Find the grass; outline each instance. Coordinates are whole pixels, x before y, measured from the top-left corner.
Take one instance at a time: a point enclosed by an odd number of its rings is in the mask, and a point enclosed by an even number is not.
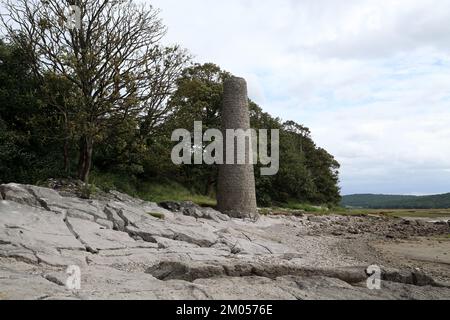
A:
[[[311,213],[317,215],[323,215],[332,213],[326,206],[314,206],[310,204],[302,203],[292,201],[285,204],[279,204],[279,206],[275,206],[268,208],[260,208],[259,211],[260,214],[263,215],[300,216],[306,213]]]
[[[262,208],[259,211],[261,215],[295,215],[301,213],[309,213],[317,215],[328,215],[332,214],[336,215],[353,216],[376,215],[381,216],[403,218],[401,217],[422,218],[431,218],[450,217],[450,209],[419,209],[415,210],[409,209],[403,209],[391,210],[386,209],[382,210],[378,209],[348,209],[340,207],[336,207],[329,209],[325,207],[316,207],[308,204],[294,203],[291,202],[280,207]]]
[[[262,208],[259,210],[259,214],[265,216],[271,214],[271,209],[269,208]]]
[[[294,202],[295,201],[289,201],[288,203],[284,204],[281,205],[281,209],[287,209],[292,210],[309,212],[314,213],[324,213],[329,211],[329,209],[325,206],[315,206],[310,204]]]
[[[215,207],[217,203],[215,199],[210,197],[198,194],[179,184],[174,182],[169,182],[163,183],[159,182],[147,183],[140,182],[136,179],[126,175],[112,174],[101,174],[94,171],[91,175],[91,184],[99,188],[104,191],[116,190],[144,200],[153,202],[174,201],[191,201],[201,206]],[[320,207],[293,201],[289,201],[288,203],[279,205],[279,207],[263,208],[259,211],[263,215],[273,214],[284,215],[295,215],[303,212],[312,213],[318,215],[334,214],[347,215],[366,215],[370,214],[394,217],[421,217],[425,218],[442,217],[450,217],[450,209],[424,209],[413,210],[409,209],[397,210],[353,209],[349,209],[337,207],[329,209],[325,206]],[[88,193],[93,192],[93,190],[86,190]]]
[[[158,203],[165,201],[191,201],[201,206],[208,206],[213,207],[217,205],[216,199],[206,196],[197,194],[182,185],[175,182],[168,182],[164,183],[158,182],[141,182],[128,176],[108,173],[109,174],[101,174],[94,172],[91,176],[91,183],[106,192],[112,190],[116,190],[127,194],[134,197],[138,197],[144,200]]]
[[[450,217],[450,209],[415,209],[417,210],[409,209],[383,210],[376,209],[345,209],[342,214],[348,215],[352,215],[371,214],[388,216],[393,217],[398,217],[427,218]]]
[[[138,194],[141,199],[148,201],[156,202],[171,201],[191,201],[201,206],[216,206],[217,204],[216,200],[206,196],[197,194],[192,192],[186,188],[181,185],[177,183],[172,182],[172,183],[161,184],[157,183],[147,183],[142,185]]]
[[[165,215],[161,213],[156,213],[150,212],[147,214],[158,219],[163,220],[165,219]]]
[[[95,171],[91,173],[90,179],[90,183],[96,186],[102,190],[106,192],[116,190],[134,197],[138,196],[138,190],[137,186],[138,184],[137,180],[124,175],[109,173],[100,173]]]

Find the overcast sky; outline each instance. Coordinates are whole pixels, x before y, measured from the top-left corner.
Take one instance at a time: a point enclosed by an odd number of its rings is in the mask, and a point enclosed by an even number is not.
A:
[[[285,120],[294,120],[309,127],[317,144],[332,153],[341,164],[341,184],[343,193],[429,194],[450,192],[450,0],[395,0],[391,1],[349,0],[344,1],[328,0],[152,0],[152,4],[162,10],[161,15],[169,29],[167,41],[180,44],[191,51],[199,62],[213,62],[236,75],[245,77],[249,84],[250,98],[259,103],[264,110]]]

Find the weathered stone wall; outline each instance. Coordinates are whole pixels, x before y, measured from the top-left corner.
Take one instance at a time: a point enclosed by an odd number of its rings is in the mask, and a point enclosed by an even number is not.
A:
[[[217,198],[218,202],[218,210],[230,216],[240,218],[257,218],[258,215],[257,210],[255,186],[254,168],[252,164],[249,164],[250,154],[249,149],[246,147],[246,154],[247,164],[239,165],[224,164],[219,167],[218,192]],[[224,82],[224,93],[222,111],[222,128],[224,136],[225,147],[226,145],[226,129],[241,129],[245,130],[250,129],[250,121],[246,80],[241,78],[233,77]],[[226,146],[224,152],[224,157],[226,160]],[[236,163],[236,147],[235,149],[235,163]]]

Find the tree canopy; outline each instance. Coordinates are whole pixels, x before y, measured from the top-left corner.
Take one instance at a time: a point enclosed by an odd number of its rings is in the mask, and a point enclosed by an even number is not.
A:
[[[172,131],[178,128],[193,130],[194,121],[202,121],[203,129],[220,128],[224,79],[232,75],[213,63],[191,64],[192,59],[187,51],[177,46],[162,46],[161,40],[166,30],[154,7],[136,5],[132,0],[116,1],[97,0],[89,1],[75,1],[81,8],[81,29],[67,29],[61,21],[64,17],[62,6],[73,1],[3,0],[9,14],[1,19],[7,36],[0,41],[0,183],[10,182],[33,183],[56,177],[72,177],[89,183],[91,168],[98,174],[118,174],[134,183],[174,181],[199,194],[214,196],[217,182],[217,167],[206,165],[174,165],[169,157],[174,143],[170,140]],[[292,201],[319,204],[337,204],[340,200],[338,162],[327,151],[314,144],[309,128],[292,121],[283,121],[270,115],[254,102],[249,100],[252,129],[280,129],[280,170],[276,176],[260,176],[259,170],[255,170],[258,203],[264,207]]]

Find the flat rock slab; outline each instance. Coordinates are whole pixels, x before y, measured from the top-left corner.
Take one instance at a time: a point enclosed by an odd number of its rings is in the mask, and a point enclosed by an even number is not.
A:
[[[8,270],[4,268],[0,268],[0,300],[34,300],[45,299],[52,296],[71,296],[71,294],[63,287],[56,285],[39,275],[34,275],[21,272],[17,272],[13,270]]]
[[[143,241],[139,242],[131,238],[129,234],[124,232],[116,231],[108,229],[96,223],[85,220],[74,218],[67,218],[67,224],[69,228],[78,239],[83,244],[90,250],[95,253],[101,250],[115,250],[120,249],[135,248],[139,247],[144,248],[155,248],[154,244],[147,243]]]
[[[62,216],[36,208],[13,202],[4,200],[0,202],[0,255],[8,257],[13,256],[20,257],[25,260],[36,262],[40,260],[57,261],[60,256],[59,250],[63,249],[74,250],[85,250],[85,246],[79,241],[74,236],[67,227]],[[64,263],[60,260],[59,263]]]
[[[190,203],[165,203],[166,208],[113,191],[100,199],[86,200],[60,194],[55,190],[28,185],[8,184],[0,187],[0,299],[324,299],[450,299],[450,288],[444,283],[438,283],[420,271],[383,268],[383,290],[368,290],[365,283],[367,276],[365,269],[372,261],[358,259],[337,250],[337,245],[343,243],[341,238],[331,235],[339,232],[346,239],[351,236],[358,240],[368,233],[384,237],[389,233],[420,235],[441,234],[447,230],[445,224],[411,224],[400,220],[388,221],[374,217],[363,218],[359,217],[267,216],[255,221],[243,219],[231,219],[210,208],[202,208]],[[443,241],[438,245],[417,247],[415,242],[389,243],[391,256],[400,256],[404,259],[424,260],[429,257],[428,262],[439,263],[443,273],[448,273],[447,252],[448,241]],[[73,291],[65,287],[68,266],[79,266],[81,273],[81,290]]]
[[[122,271],[106,266],[90,266],[81,268],[81,289],[75,291],[67,289],[65,285],[68,276],[65,271],[45,270],[41,271],[22,269],[19,262],[1,260],[3,266],[0,267],[0,299],[24,299],[41,300],[64,299],[112,299],[173,300],[177,299],[196,300],[216,299],[221,300],[239,299],[252,300],[320,300],[403,299],[450,299],[450,289],[427,286],[416,286],[391,282],[384,282],[382,290],[368,290],[363,283],[351,285],[339,279],[322,276],[285,276],[274,279],[255,276],[233,277],[221,277],[198,279],[192,282],[180,280],[172,280],[164,281],[156,279],[152,275],[139,272]]]

